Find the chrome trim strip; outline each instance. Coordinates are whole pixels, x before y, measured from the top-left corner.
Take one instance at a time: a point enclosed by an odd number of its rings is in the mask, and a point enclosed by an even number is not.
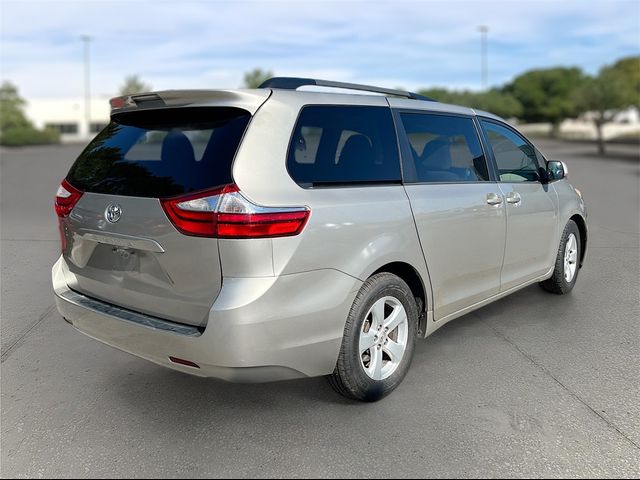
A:
[[[157,242],[151,239],[120,234],[110,232],[105,234],[104,232],[98,232],[83,229],[76,234],[84,239],[104,244],[112,245],[124,248],[130,248],[149,251],[157,253],[164,253],[165,251],[163,247]]]

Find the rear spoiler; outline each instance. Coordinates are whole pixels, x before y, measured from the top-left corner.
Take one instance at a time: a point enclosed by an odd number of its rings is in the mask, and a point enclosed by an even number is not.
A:
[[[115,97],[110,100],[111,116],[124,112],[146,109],[157,109],[190,106],[208,106],[235,107],[245,109],[253,115],[271,94],[271,90],[267,89],[260,90],[171,90],[128,95]]]

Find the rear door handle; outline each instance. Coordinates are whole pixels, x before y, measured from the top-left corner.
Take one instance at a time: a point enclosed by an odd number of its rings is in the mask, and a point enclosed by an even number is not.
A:
[[[503,203],[503,199],[501,195],[496,193],[488,193],[486,197],[486,203],[490,205],[495,206],[499,205]]]
[[[517,192],[512,191],[507,193],[506,197],[506,201],[510,204],[519,205],[521,202],[521,195]]]

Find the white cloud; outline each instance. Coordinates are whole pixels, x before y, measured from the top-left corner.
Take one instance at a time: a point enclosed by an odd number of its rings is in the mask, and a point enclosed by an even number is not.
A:
[[[214,1],[204,2],[182,1],[3,1],[0,22],[0,53],[2,60],[2,78],[15,82],[26,97],[66,97],[82,95],[82,48],[80,34],[92,35],[92,90],[97,93],[114,94],[126,75],[137,74],[156,88],[233,87],[241,84],[243,72],[259,66],[280,74],[318,77],[413,88],[436,85],[477,88],[479,81],[479,24],[490,25],[490,81],[499,85],[525,69],[561,64],[579,65],[590,72],[622,55],[640,52],[640,2],[634,1],[464,1],[398,1],[385,3],[374,1]]]

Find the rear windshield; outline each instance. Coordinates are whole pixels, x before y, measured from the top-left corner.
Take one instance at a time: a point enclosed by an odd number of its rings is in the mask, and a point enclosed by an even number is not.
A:
[[[117,115],[109,125],[101,131],[82,153],[70,170],[67,180],[75,187],[88,192],[141,197],[167,197],[227,184],[232,182],[231,169],[233,159],[251,115],[244,110],[236,108],[223,108],[193,107],[158,110],[137,111]]]

